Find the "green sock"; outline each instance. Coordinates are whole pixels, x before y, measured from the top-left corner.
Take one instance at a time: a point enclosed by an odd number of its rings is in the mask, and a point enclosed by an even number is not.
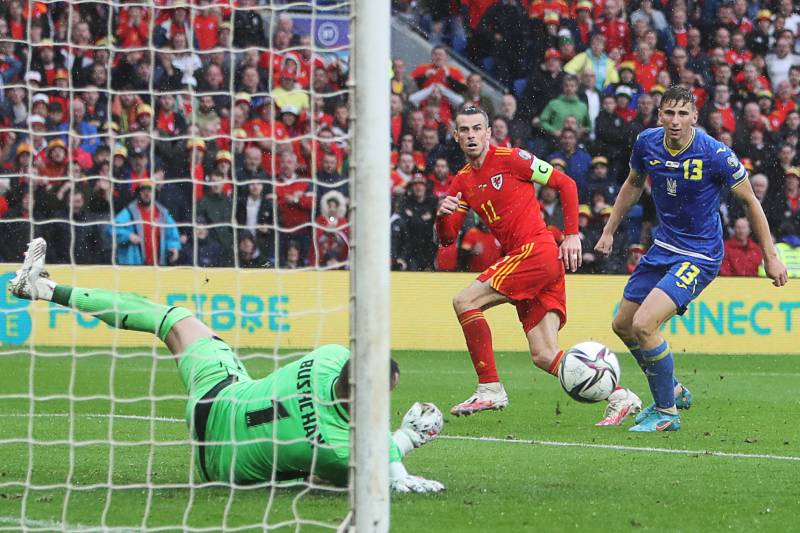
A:
[[[121,329],[153,333],[163,341],[176,322],[193,314],[188,309],[157,304],[143,297],[133,293],[119,292],[102,289],[73,288],[66,286],[57,285],[54,291],[53,301],[59,304],[64,305],[95,316],[104,322],[114,327]]]

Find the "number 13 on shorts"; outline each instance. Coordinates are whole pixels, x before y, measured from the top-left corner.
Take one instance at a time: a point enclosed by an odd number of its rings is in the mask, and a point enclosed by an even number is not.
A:
[[[687,261],[683,261],[674,275],[679,280],[675,282],[677,286],[686,289],[689,285],[696,284],[696,278],[701,271],[698,267]],[[694,286],[693,288],[692,287],[694,293]]]

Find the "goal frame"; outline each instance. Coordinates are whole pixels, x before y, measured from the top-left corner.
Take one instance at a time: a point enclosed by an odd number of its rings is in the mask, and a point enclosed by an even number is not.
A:
[[[351,397],[354,401],[351,428],[351,508],[349,531],[388,532],[390,523],[389,466],[389,444],[388,440],[390,411],[389,393],[390,343],[390,280],[389,269],[390,247],[390,122],[388,104],[390,89],[390,3],[386,0],[353,0],[351,12],[353,32],[351,89],[354,106],[351,117],[354,125],[352,178],[352,218],[354,222],[351,261],[351,346],[354,359],[354,370],[351,374]]]

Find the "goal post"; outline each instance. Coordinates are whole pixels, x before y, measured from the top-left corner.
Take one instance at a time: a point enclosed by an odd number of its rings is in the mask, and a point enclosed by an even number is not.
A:
[[[354,109],[354,164],[352,168],[355,192],[353,202],[354,238],[352,242],[351,287],[352,303],[351,324],[354,365],[352,392],[354,400],[351,435],[352,458],[351,477],[351,530],[384,532],[389,530],[388,430],[389,426],[390,297],[389,262],[390,252],[389,137],[390,125],[387,101],[390,90],[390,3],[386,0],[355,0],[352,8],[354,37],[352,78]]]
[[[0,393],[0,459],[5,465],[0,490],[0,531],[117,530],[169,531],[270,530],[287,527],[376,532],[389,531],[390,193],[390,2],[386,0],[103,0],[71,3],[31,2],[41,20],[29,18],[24,36],[0,39],[23,51],[22,73],[4,88],[25,93],[15,108],[27,111],[10,126],[0,125],[0,153],[13,168],[0,169],[0,196],[9,182],[15,194],[9,213],[0,218],[0,369],[7,379]],[[175,361],[155,336],[109,328],[96,316],[71,312],[65,307],[15,298],[5,291],[30,238],[42,236],[49,242],[48,269],[53,280],[70,286],[134,292],[156,303],[187,308],[230,346],[255,380],[264,377],[322,345],[351,345],[350,455],[341,461],[341,488],[306,472],[274,472],[257,482],[203,483],[194,470],[195,422]],[[131,234],[143,227],[140,259],[125,256]],[[298,221],[284,214],[306,199],[310,218]],[[303,93],[305,104],[277,103],[276,94]],[[303,427],[317,461],[320,449],[311,440],[315,426]],[[286,444],[275,429],[263,442]],[[43,214],[35,210],[56,198],[58,206]],[[301,158],[303,171],[281,173]],[[291,400],[308,398],[307,392],[292,388]],[[4,145],[8,131],[16,134],[17,146]],[[52,35],[42,37],[42,26],[53,23]],[[322,201],[331,192],[336,208]],[[344,123],[333,115],[345,109]]]

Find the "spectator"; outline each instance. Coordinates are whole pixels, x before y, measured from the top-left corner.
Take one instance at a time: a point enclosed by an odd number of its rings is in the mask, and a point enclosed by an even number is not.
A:
[[[547,226],[555,227],[560,229],[564,227],[563,214],[556,190],[550,187],[544,186],[540,188],[538,196],[544,221]]]
[[[568,73],[576,76],[588,69],[595,73],[595,86],[597,90],[602,90],[610,84],[615,84],[619,82],[619,77],[614,63],[605,52],[606,38],[602,33],[593,33],[590,39],[590,47],[585,51],[578,54],[564,66],[564,71]]]
[[[391,79],[391,89],[393,94],[401,98],[401,101],[407,101],[409,96],[414,90],[413,81],[406,72],[405,62],[399,58],[394,58],[392,61],[392,71],[393,75]]]
[[[246,233],[251,235],[265,260],[274,265],[275,247],[273,207],[273,201],[264,183],[256,181],[247,184],[247,194],[238,197],[238,201],[236,209],[236,215],[237,225],[241,228],[240,239],[242,234]]]
[[[658,119],[656,109],[654,105],[653,97],[649,94],[641,94],[637,101],[636,114],[632,121],[628,124],[628,146],[632,147],[638,135],[646,129],[653,128],[658,126]]]
[[[576,182],[579,191],[586,190],[591,162],[591,155],[578,145],[576,131],[566,128],[560,132],[560,149],[548,156],[551,160],[555,158],[566,161],[566,173]]]
[[[609,161],[607,157],[603,156],[596,156],[591,159],[591,173],[588,179],[588,184],[587,191],[579,190],[579,194],[583,196],[582,201],[587,201],[597,193],[601,193],[608,204],[613,204],[619,191],[619,182],[615,175],[609,174]]]
[[[460,253],[464,259],[463,261],[466,271],[473,272],[482,272],[488,268],[498,260],[503,255],[499,241],[492,234],[481,218],[477,218],[476,225],[465,232],[460,244]]]
[[[177,262],[181,248],[180,238],[173,218],[163,206],[153,200],[153,181],[143,180],[136,184],[136,199],[118,213],[112,230],[116,244],[116,263],[122,265],[162,265],[173,264]]]
[[[424,63],[419,65],[411,72],[411,76],[417,84],[419,89],[424,89],[436,84],[447,90],[457,94],[465,92],[466,85],[463,73],[456,67],[447,64],[448,58],[446,50],[441,46],[435,46],[431,52],[431,63]]]
[[[788,79],[790,67],[794,65],[800,65],[800,56],[792,52],[792,44],[788,38],[784,37],[777,40],[774,51],[765,57],[767,72],[772,85],[772,89],[776,90],[780,82]]]
[[[628,249],[628,256],[626,264],[626,270],[628,274],[632,274],[638,265],[641,259],[646,252],[646,247],[641,244],[631,244]]]
[[[314,245],[310,251],[309,264],[313,266],[339,268],[347,261],[349,253],[349,225],[347,217],[347,200],[339,191],[329,191],[320,200],[320,213],[315,220],[314,239]]]
[[[620,4],[617,0],[606,0],[602,14],[595,27],[596,31],[604,35],[606,39],[606,50],[621,49],[626,52],[631,52],[632,39],[630,27],[627,21],[625,21]]]
[[[467,104],[483,109],[489,117],[493,117],[495,114],[494,106],[490,98],[484,95],[482,91],[483,80],[480,74],[476,73],[471,73],[466,79],[466,87],[465,100]]]
[[[22,260],[34,228],[33,224],[31,194],[27,189],[20,192],[19,201],[10,205],[0,224],[4,236],[0,241],[0,256],[6,262],[17,262]]]
[[[760,248],[751,238],[750,226],[747,218],[743,217],[736,220],[734,226],[734,235],[724,242],[724,258],[720,270],[720,276],[744,276],[755,277],[758,272],[758,268],[762,261],[762,253]]]
[[[526,117],[538,117],[549,102],[558,97],[561,92],[565,75],[562,69],[562,59],[561,54],[556,48],[550,48],[544,54],[544,62],[543,67],[535,68],[527,80],[521,95],[521,112]]]
[[[553,137],[558,139],[561,135],[564,121],[567,116],[572,116],[576,118],[580,127],[585,129],[590,127],[587,105],[577,97],[577,93],[579,84],[578,79],[574,76],[570,75],[564,78],[562,94],[548,102],[538,119],[542,129]]]
[[[510,148],[513,146],[510,139],[506,121],[501,117],[496,117],[491,124],[491,136],[490,143],[498,146]]]
[[[346,197],[349,195],[349,184],[347,179],[338,171],[338,159],[335,153],[323,152],[321,159],[320,157],[321,166],[316,175],[316,184],[319,196],[321,197],[331,190],[335,190],[341,193]]]
[[[530,123],[522,119],[517,112],[517,101],[514,95],[506,94],[501,97],[499,116],[505,119],[509,131],[509,135],[513,146],[518,147],[526,147],[528,139],[531,137],[531,128]]]
[[[209,183],[203,196],[197,204],[196,215],[204,218],[210,226],[209,233],[209,238],[218,242],[221,249],[221,263],[214,266],[233,266],[234,262],[233,232],[232,225],[233,206],[231,198],[225,191],[226,185],[223,175],[216,171],[209,173]]]
[[[261,256],[261,252],[258,246],[256,245],[254,237],[250,233],[245,233],[240,236],[238,247],[238,266],[241,268],[257,268],[271,265],[269,263],[265,263],[265,259]]]
[[[209,230],[204,218],[197,217],[193,226],[194,236],[193,246],[189,246],[190,241],[182,236],[180,241],[186,245],[182,246],[179,258],[179,264],[190,265],[201,267],[216,267],[222,263],[222,250],[220,244],[216,240],[209,238]]]
[[[450,172],[449,166],[445,158],[437,158],[432,168],[432,173],[429,178],[432,185],[431,189],[434,196],[439,200],[443,199],[447,194],[454,179],[454,177]]]
[[[403,219],[406,232],[406,240],[404,249],[401,254],[408,270],[415,271],[433,270],[437,245],[433,238],[435,221],[438,204],[437,200],[428,190],[427,181],[422,174],[416,172],[410,181],[410,190],[404,198],[400,208],[400,215]]]
[[[233,45],[240,49],[252,47],[266,48],[269,44],[267,41],[263,18],[257,9],[253,9],[256,5],[256,0],[240,0],[239,7],[242,9],[235,9],[233,16]]]
[[[775,215],[771,229],[775,232],[779,238],[789,235],[800,235],[800,170],[796,167],[792,167],[784,174],[784,186],[781,195],[776,203]]]
[[[311,230],[312,214],[316,200],[314,192],[311,188],[309,179],[299,177],[296,172],[297,168],[297,158],[293,151],[284,151],[280,156],[281,169],[275,181],[275,193],[277,204],[279,239],[279,251],[282,257],[287,257],[288,249],[291,242],[299,248],[300,256],[307,259],[311,242]]]
[[[303,257],[301,249],[299,245],[293,241],[289,241],[287,245],[285,257],[281,263],[281,268],[288,269],[297,269],[307,267],[307,262]]]
[[[63,254],[65,261],[77,264],[107,264],[111,262],[111,251],[110,242],[106,237],[109,218],[108,211],[103,216],[91,212],[86,209],[85,193],[81,190],[74,190],[71,195],[71,211],[69,208],[61,217],[70,220],[70,224],[62,225],[62,238],[57,240],[52,245],[65,247]]]
[[[414,158],[411,154],[404,152],[398,156],[398,163],[396,168],[391,174],[391,178],[392,194],[402,194],[405,190],[406,186],[410,181],[414,173],[420,170],[416,167]]]
[[[299,112],[306,112],[310,106],[310,100],[307,92],[296,87],[297,79],[295,72],[283,71],[280,78],[280,86],[272,90],[272,96],[276,105],[281,109],[287,106],[291,106]]]

